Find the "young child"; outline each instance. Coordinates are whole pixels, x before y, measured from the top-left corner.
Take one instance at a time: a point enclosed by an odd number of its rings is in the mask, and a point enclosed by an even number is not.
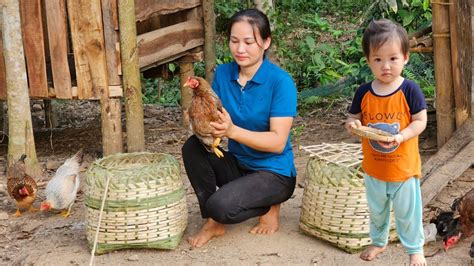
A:
[[[400,76],[402,71],[409,58],[409,43],[407,32],[398,24],[386,19],[381,19],[370,22],[364,33],[362,43],[364,55],[375,78],[372,82],[361,85],[356,92],[349,110],[349,115],[345,125],[346,129],[363,125],[388,131],[395,136],[395,141],[389,143],[373,141],[363,138],[362,142],[363,158],[362,166],[365,173],[364,179],[370,215],[370,236],[373,243],[360,255],[361,259],[369,261],[385,250],[388,240],[390,217],[390,211],[392,204],[395,214],[396,228],[400,240],[409,255],[409,265],[426,265],[423,250],[424,238],[422,220],[422,205],[420,185],[421,169],[421,162],[418,147],[418,135],[425,129],[427,121],[427,106],[422,92],[417,84]]]

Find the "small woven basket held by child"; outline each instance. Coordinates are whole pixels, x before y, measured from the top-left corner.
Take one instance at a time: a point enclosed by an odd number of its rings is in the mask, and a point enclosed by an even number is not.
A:
[[[119,249],[134,248],[174,249],[179,243],[186,227],[188,216],[185,193],[181,179],[179,162],[172,156],[168,154],[140,152],[142,153],[115,154],[101,159],[93,163],[89,169],[86,180],[85,201],[87,209],[86,215],[87,225],[87,238],[91,249],[96,246],[95,254],[100,254]],[[107,191],[105,199],[103,194]],[[100,224],[97,232],[99,220]]]
[[[302,231],[317,238],[325,240],[349,253],[358,252],[372,243],[369,235],[369,214],[365,192],[363,173],[360,166],[362,158],[361,148],[359,144],[349,144],[345,143],[333,144],[324,144],[302,147],[312,155],[307,164],[305,185],[299,226]],[[396,239],[395,226],[392,215],[390,240]]]

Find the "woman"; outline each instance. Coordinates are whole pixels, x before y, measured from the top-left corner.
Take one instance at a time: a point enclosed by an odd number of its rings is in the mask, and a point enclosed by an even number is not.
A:
[[[189,237],[188,242],[194,247],[200,247],[207,243],[211,238],[223,235],[225,231],[224,224],[232,224],[241,222],[253,217],[260,216],[259,223],[249,231],[255,234],[271,234],[278,230],[279,220],[280,204],[290,198],[295,188],[296,170],[294,164],[294,159],[289,137],[293,119],[296,114],[296,89],[294,83],[288,74],[265,58],[265,53],[271,44],[271,33],[268,19],[265,14],[255,9],[249,9],[238,12],[230,19],[228,33],[230,50],[235,62],[218,66],[212,86],[224,106],[219,123],[210,123],[215,128],[214,137],[227,137],[229,141],[229,152],[223,151],[225,157],[219,158],[213,153],[209,153],[193,134],[182,147],[183,160],[186,171],[198,199],[202,217],[208,220],[196,235]]]

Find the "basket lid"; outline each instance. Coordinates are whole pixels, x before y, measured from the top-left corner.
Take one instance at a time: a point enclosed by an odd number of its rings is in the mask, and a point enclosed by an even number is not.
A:
[[[339,143],[324,143],[316,145],[303,146],[300,148],[304,150],[309,153],[310,153],[310,157],[316,157],[319,159],[329,162],[348,167],[357,167],[361,164],[363,156],[362,154],[361,145],[356,143],[346,143],[343,142]]]

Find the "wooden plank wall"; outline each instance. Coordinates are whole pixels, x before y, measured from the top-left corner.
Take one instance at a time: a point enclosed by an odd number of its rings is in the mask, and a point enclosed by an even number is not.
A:
[[[24,46],[27,63],[28,80],[30,84],[30,98],[85,99],[99,99],[102,92],[109,97],[122,97],[118,19],[117,0],[70,1],[62,0],[49,1],[37,0],[21,0]],[[191,53],[195,53],[204,44],[201,0],[135,0],[135,9],[137,25],[143,22],[151,26],[137,37],[140,69],[143,70],[172,61]],[[3,48],[0,39],[0,100],[6,100],[5,71],[2,54]],[[196,17],[187,17],[187,13],[200,14]]]
[[[98,99],[100,95],[108,94],[107,67],[105,49],[105,45],[101,12],[101,5],[100,0],[78,0],[74,1],[67,1],[67,5],[75,60],[75,65],[77,77],[78,99]]]
[[[47,25],[49,41],[52,76],[54,86],[54,90],[53,92],[56,98],[63,99],[72,99],[72,88],[71,75],[68,60],[68,33],[66,9],[66,4],[65,0],[58,0],[56,1],[46,1],[46,7]]]
[[[102,9],[103,15],[104,33],[106,53],[107,63],[107,67],[109,86],[120,86],[121,84],[120,58],[119,41],[119,30],[118,13],[117,0],[102,0]]]
[[[20,0],[20,9],[22,30],[24,49],[26,59],[29,87],[29,93],[31,97],[48,97],[48,92],[46,72],[43,26],[41,14],[41,0]]]
[[[178,12],[182,10],[194,8],[201,5],[201,0],[159,0],[161,1],[153,0],[135,0],[135,6],[136,20],[139,22],[147,19],[152,16],[168,14]]]
[[[204,31],[200,0],[136,0],[135,4],[136,18],[137,22],[145,21],[152,25],[140,25],[138,32],[137,41],[139,45],[139,66],[142,71],[175,60],[188,54],[191,50],[204,44]],[[197,18],[187,17],[187,13],[196,13],[201,15]],[[142,30],[146,27],[160,26],[158,29]],[[159,21],[155,20],[159,14]]]

